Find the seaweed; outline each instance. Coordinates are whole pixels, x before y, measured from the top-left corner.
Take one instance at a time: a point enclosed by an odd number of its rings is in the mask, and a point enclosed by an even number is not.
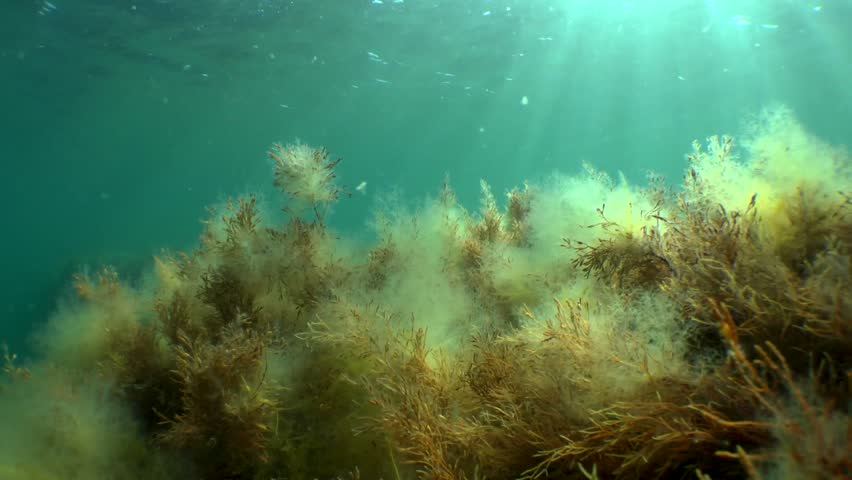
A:
[[[343,197],[329,152],[302,144],[272,146],[275,186],[286,196],[284,224],[272,224],[252,195],[228,201],[220,212],[212,208],[196,250],[155,256],[153,282],[130,282],[110,267],[74,279],[78,299],[61,307],[48,326],[45,361],[24,368],[6,351],[1,401],[44,391],[37,400],[54,411],[58,429],[43,427],[37,440],[71,453],[71,477],[81,473],[96,449],[104,449],[104,462],[138,462],[140,476],[151,475],[160,453],[188,461],[196,478],[353,478],[490,479],[845,478],[850,472],[848,434],[852,356],[852,203],[847,193],[814,180],[834,174],[839,185],[850,180],[840,165],[847,159],[791,126],[751,141],[750,160],[739,160],[733,137],[710,137],[705,146],[695,141],[681,190],[674,192],[654,177],[645,191],[614,185],[599,172],[549,189],[530,186],[509,190],[503,206],[483,180],[479,211],[465,210],[446,181],[438,197],[413,214],[390,209],[378,220],[379,242],[360,250],[327,224],[332,205]],[[125,443],[122,448],[72,444],[90,425]],[[134,419],[102,429],[96,406],[118,407]],[[838,169],[797,178],[788,167],[811,162]],[[52,479],[67,473],[24,460],[20,469]],[[586,191],[598,193],[590,205],[565,205],[563,200],[583,197]],[[0,472],[10,461],[0,455]],[[569,196],[558,189],[579,188]]]
[[[177,367],[174,374],[180,386],[181,410],[171,417],[163,416],[162,424],[168,428],[157,436],[165,444],[189,451],[205,475],[250,475],[262,464],[269,461],[268,446],[271,440],[275,415],[279,407],[274,395],[274,387],[266,377],[265,356],[267,342],[262,335],[246,332],[235,326],[225,330],[219,343],[215,345],[196,341],[183,337],[177,351]]]

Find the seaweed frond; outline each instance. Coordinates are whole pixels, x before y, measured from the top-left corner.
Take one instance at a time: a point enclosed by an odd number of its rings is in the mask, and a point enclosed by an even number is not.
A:
[[[28,380],[31,378],[31,374],[27,368],[19,367],[15,364],[18,358],[16,353],[10,353],[8,345],[4,344],[2,345],[3,355],[3,371],[12,381]]]
[[[509,244],[518,247],[532,247],[532,231],[529,220],[529,215],[532,210],[533,192],[528,183],[525,182],[523,189],[514,188],[507,194],[508,200],[506,221],[508,224],[506,227],[506,234],[508,238]]]
[[[182,337],[177,353],[177,365],[174,375],[180,386],[181,410],[172,417],[166,417],[161,421],[168,428],[158,436],[163,443],[191,451],[206,471],[232,474],[238,472],[245,474],[269,460],[268,446],[272,438],[275,415],[279,408],[274,392],[275,387],[266,376],[265,354],[267,341],[263,335],[232,327],[225,330],[219,345],[213,345]]]
[[[310,206],[313,210],[319,223],[323,223],[325,209],[339,198],[341,191],[337,186],[335,182],[336,175],[334,171],[341,159],[329,160],[329,153],[323,148],[316,148],[300,143],[285,145],[275,143],[269,153],[269,157],[275,162],[275,186],[291,197]]]
[[[663,251],[661,234],[658,227],[643,227],[637,235],[615,222],[611,221],[605,215],[605,205],[596,210],[602,221],[586,228],[601,228],[605,233],[592,244],[577,240],[563,239],[563,245],[575,251],[578,255],[572,262],[573,266],[581,271],[588,277],[593,275],[598,279],[620,290],[628,291],[634,287],[657,287],[672,276],[674,272]],[[644,215],[645,219],[656,219],[662,222],[666,221],[656,208]]]

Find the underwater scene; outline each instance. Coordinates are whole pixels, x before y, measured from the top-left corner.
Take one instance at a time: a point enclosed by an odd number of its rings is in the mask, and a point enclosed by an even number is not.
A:
[[[852,478],[852,45],[852,2],[844,0],[6,0],[0,8],[0,193],[4,207],[0,292],[0,480],[409,480],[679,479],[823,480]]]

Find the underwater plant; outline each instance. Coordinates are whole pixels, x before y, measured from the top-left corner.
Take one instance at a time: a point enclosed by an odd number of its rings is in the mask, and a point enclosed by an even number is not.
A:
[[[297,142],[289,145],[274,144],[268,155],[275,163],[275,184],[279,189],[297,200],[310,206],[314,211],[317,220],[322,224],[324,213],[324,208],[333,203],[339,198],[340,192],[334,181],[335,177],[334,169],[341,160],[329,160],[329,154],[325,149],[312,147],[308,145]]]
[[[367,246],[331,229],[327,215],[342,196],[329,152],[300,143],[271,147],[275,185],[286,197],[284,222],[274,222],[251,194],[211,210],[197,247],[189,252],[164,252],[153,259],[152,275],[132,280],[109,268],[75,278],[77,298],[62,303],[39,338],[45,358],[24,367],[7,351],[0,400],[0,443],[16,447],[0,451],[0,476],[13,478],[149,478],[250,479],[291,478],[479,479],[848,478],[850,471],[849,415],[852,362],[852,178],[849,155],[810,136],[786,109],[767,112],[744,142],[742,159],[732,137],[710,137],[706,144],[694,143],[682,187],[676,191],[657,178],[643,190],[589,168],[582,176],[560,177],[510,190],[502,201],[483,180],[478,211],[463,208],[447,181],[437,197],[410,210],[388,198],[371,223],[378,241]],[[37,462],[50,451],[51,462]]]

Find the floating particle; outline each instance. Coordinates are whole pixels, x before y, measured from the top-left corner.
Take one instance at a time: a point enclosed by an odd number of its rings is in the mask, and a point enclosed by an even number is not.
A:
[[[52,3],[48,1],[43,1],[41,6],[37,13],[40,15],[46,15],[51,13],[57,10],[57,6]]]
[[[523,96],[520,101],[521,106],[525,106],[529,104],[529,100],[527,96]]]
[[[730,23],[738,27],[748,27],[751,23],[750,19],[746,16],[741,14],[737,14],[731,17]]]

